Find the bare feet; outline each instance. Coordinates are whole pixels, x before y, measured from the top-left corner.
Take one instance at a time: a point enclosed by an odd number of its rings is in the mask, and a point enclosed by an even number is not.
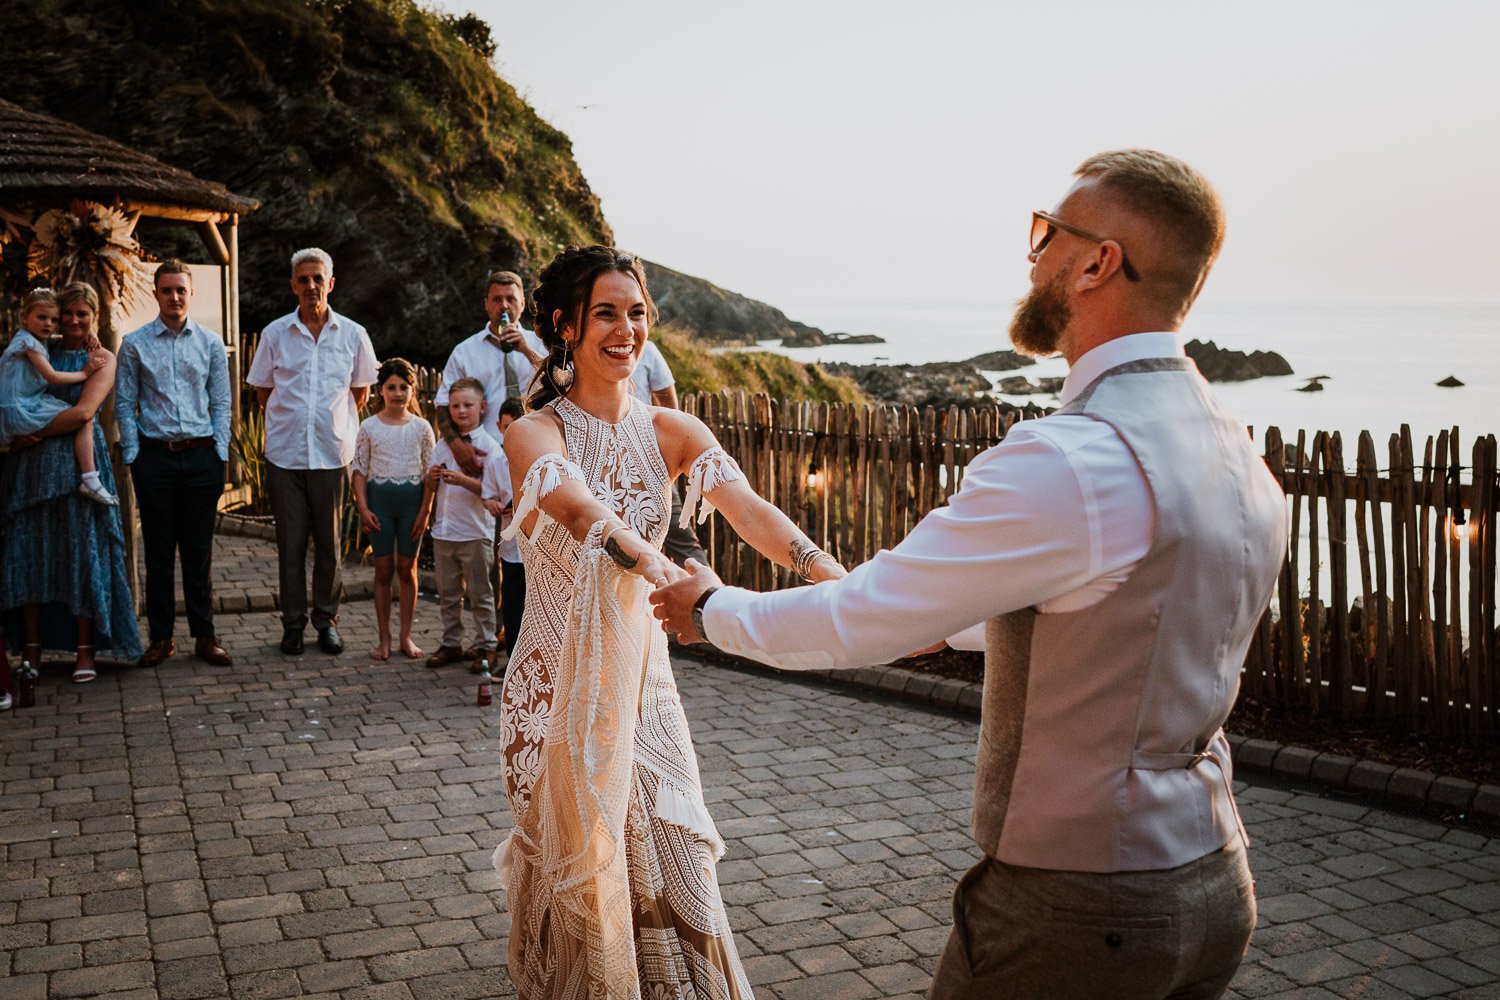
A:
[[[369,652],[372,659],[384,661],[389,659],[390,649],[389,639],[381,642]]]
[[[425,655],[423,650],[417,646],[410,638],[402,640],[401,645],[402,652],[409,658],[414,659],[422,658]]]

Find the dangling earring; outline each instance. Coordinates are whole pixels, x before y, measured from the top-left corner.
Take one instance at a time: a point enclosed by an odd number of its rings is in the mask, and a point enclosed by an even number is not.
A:
[[[551,373],[554,384],[560,391],[565,393],[573,383],[575,375],[574,369],[571,359],[571,342],[565,340],[562,361],[553,364]]]

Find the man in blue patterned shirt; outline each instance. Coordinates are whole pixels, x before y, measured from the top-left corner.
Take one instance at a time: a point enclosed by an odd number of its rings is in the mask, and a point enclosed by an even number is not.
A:
[[[130,468],[140,514],[146,573],[146,599],[150,643],[138,665],[153,668],[174,654],[175,596],[174,561],[181,552],[184,605],[197,657],[215,666],[229,666],[233,660],[215,636],[212,601],[211,560],[217,505],[223,490],[230,435],[231,401],[226,351],[221,337],[188,318],[193,291],[192,274],[183,262],[169,259],[157,268],[153,283],[160,313],[155,320],[123,337],[119,354],[116,404],[122,456]]]

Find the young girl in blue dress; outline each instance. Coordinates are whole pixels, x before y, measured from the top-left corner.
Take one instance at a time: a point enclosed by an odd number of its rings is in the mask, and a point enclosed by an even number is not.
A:
[[[17,330],[0,359],[0,446],[8,446],[13,439],[41,431],[70,405],[64,400],[47,393],[48,385],[70,385],[84,383],[106,363],[99,351],[93,352],[81,372],[56,371],[50,362],[45,341],[56,331],[59,317],[58,301],[50,289],[40,288],[27,293],[22,299]],[[118,500],[101,482],[94,461],[94,420],[90,417],[74,434],[74,451],[81,473],[80,492],[93,501],[107,505],[117,505]]]

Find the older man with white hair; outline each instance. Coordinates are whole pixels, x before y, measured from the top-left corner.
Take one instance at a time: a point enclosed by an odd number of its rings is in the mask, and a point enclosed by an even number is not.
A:
[[[289,656],[302,654],[308,612],[305,555],[310,534],[314,543],[312,618],[321,651],[331,654],[342,653],[343,643],[335,628],[342,591],[340,567],[341,523],[349,466],[354,456],[360,411],[376,378],[377,362],[368,333],[362,325],[331,310],[328,299],[335,283],[332,257],[320,248],[298,250],[291,258],[291,288],[298,301],[298,309],[264,327],[248,378],[265,413],[265,453],[277,539],[283,635],[280,649]]]

